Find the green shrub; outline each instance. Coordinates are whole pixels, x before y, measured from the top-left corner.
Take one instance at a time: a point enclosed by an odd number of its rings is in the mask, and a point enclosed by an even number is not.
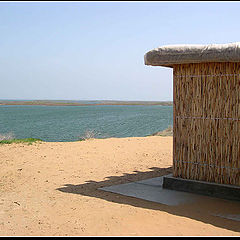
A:
[[[4,144],[19,143],[28,143],[30,145],[35,142],[43,141],[41,139],[31,138],[25,138],[23,139],[16,139],[2,140],[1,139],[0,144]]]

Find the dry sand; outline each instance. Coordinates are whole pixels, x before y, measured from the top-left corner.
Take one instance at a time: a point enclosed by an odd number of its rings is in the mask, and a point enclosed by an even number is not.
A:
[[[171,173],[172,169],[172,137],[165,137],[154,136],[139,138],[123,138],[97,139],[78,142],[61,142],[36,143],[32,145],[22,144],[0,145],[0,185],[1,189],[0,198],[0,236],[7,236],[84,236],[164,236],[199,236],[209,236],[240,235],[240,222],[213,216],[208,213],[213,209],[224,209],[226,202],[218,199],[198,204],[189,204],[174,206],[169,206],[98,190],[99,187],[108,186],[156,177]],[[234,214],[239,208],[239,202],[232,202],[227,210]]]

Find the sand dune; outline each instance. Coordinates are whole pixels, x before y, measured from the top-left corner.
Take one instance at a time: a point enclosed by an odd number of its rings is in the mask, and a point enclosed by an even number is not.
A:
[[[32,145],[22,144],[0,145],[0,185],[1,189],[0,198],[0,236],[7,236],[103,236],[179,236],[183,235],[190,236],[206,236],[240,235],[240,222],[213,216],[207,213],[212,209],[223,209],[225,201],[216,199],[206,202],[201,206],[196,204],[175,206],[159,204],[98,190],[99,187],[108,186],[160,176],[171,173],[172,169],[172,137],[151,136],[140,138],[122,138],[96,139],[78,142],[50,142],[36,143]],[[239,203],[233,202],[228,210],[233,213],[239,210]]]

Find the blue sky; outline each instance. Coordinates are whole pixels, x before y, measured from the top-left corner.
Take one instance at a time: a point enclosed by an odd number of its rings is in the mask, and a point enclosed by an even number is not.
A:
[[[98,2],[0,2],[0,99],[35,99],[104,100],[151,100],[155,101],[172,100],[172,70],[168,68],[144,66],[144,54],[148,51],[161,45],[176,44],[201,44],[239,42],[240,40],[239,24],[240,20],[240,2],[140,2]]]

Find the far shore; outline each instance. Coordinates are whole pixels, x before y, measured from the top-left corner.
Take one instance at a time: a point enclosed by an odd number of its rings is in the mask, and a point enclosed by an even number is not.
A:
[[[82,101],[83,102],[89,102],[87,103],[81,103],[81,101],[59,100],[22,100],[24,101],[18,100],[0,100],[0,105],[33,105],[52,106],[89,106],[108,105],[135,105],[154,106],[152,105],[168,106],[172,106],[174,102],[170,101],[109,101],[105,100],[101,101]]]

